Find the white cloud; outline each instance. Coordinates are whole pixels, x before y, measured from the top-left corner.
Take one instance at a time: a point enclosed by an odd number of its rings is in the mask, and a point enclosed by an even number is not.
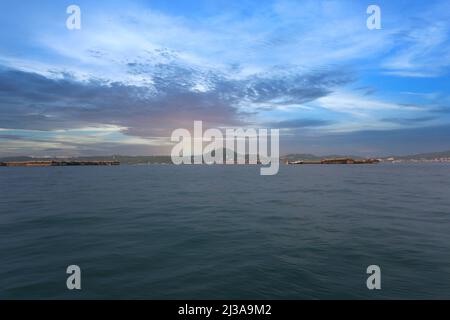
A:
[[[396,42],[392,49],[392,52],[382,60],[381,67],[386,70],[386,74],[403,77],[433,77],[440,76],[447,72],[450,65],[450,13],[445,11],[445,9],[450,10],[448,3],[439,2],[426,8],[420,15],[420,17],[413,20],[400,22],[403,30],[396,37]]]
[[[323,108],[333,111],[347,113],[357,116],[361,116],[363,117],[371,114],[371,112],[380,112],[388,110],[412,110],[417,111],[422,109],[411,106],[404,106],[394,103],[382,101],[372,97],[363,96],[348,92],[340,91],[324,97],[320,98],[316,101],[317,105]]]

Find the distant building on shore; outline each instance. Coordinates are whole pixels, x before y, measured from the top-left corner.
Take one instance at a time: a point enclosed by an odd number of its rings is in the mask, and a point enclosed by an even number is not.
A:
[[[377,159],[367,159],[357,160],[350,158],[336,158],[334,159],[310,160],[309,160],[287,161],[286,163],[290,165],[303,164],[371,164],[377,163],[381,162]]]

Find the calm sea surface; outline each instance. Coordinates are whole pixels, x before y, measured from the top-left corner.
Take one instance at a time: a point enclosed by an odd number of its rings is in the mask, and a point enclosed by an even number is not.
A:
[[[154,166],[0,168],[0,298],[115,298],[236,299],[407,298],[450,298],[450,164],[381,164],[377,165],[282,166],[277,176],[260,176],[258,166]],[[66,290],[66,267],[72,264],[80,265],[82,272],[82,291]],[[373,264],[381,266],[382,290],[370,292],[366,286],[366,267]]]

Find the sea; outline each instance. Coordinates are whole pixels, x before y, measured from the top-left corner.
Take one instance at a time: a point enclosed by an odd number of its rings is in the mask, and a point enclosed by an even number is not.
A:
[[[238,165],[144,165],[49,167],[0,167],[0,299],[450,299],[450,164],[398,164],[348,165],[282,165],[276,176],[261,176],[259,166]],[[81,290],[69,290],[66,283],[69,276],[66,269],[72,265],[80,266],[81,274]],[[380,289],[369,290],[367,286],[367,268],[374,265],[379,267]]]

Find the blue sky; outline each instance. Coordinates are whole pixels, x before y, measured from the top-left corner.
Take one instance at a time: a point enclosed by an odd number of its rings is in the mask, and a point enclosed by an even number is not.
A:
[[[265,1],[182,1],[21,1],[1,1],[0,10],[0,156],[20,155],[51,156],[117,154],[168,154],[171,147],[169,136],[175,128],[192,128],[193,120],[203,120],[208,127],[260,127],[281,128],[281,153],[348,153],[369,156],[450,150],[450,1],[299,1],[287,0]],[[366,27],[367,7],[376,3],[381,9],[382,30],[370,30]],[[66,7],[76,3],[81,9],[81,30],[68,30]]]

